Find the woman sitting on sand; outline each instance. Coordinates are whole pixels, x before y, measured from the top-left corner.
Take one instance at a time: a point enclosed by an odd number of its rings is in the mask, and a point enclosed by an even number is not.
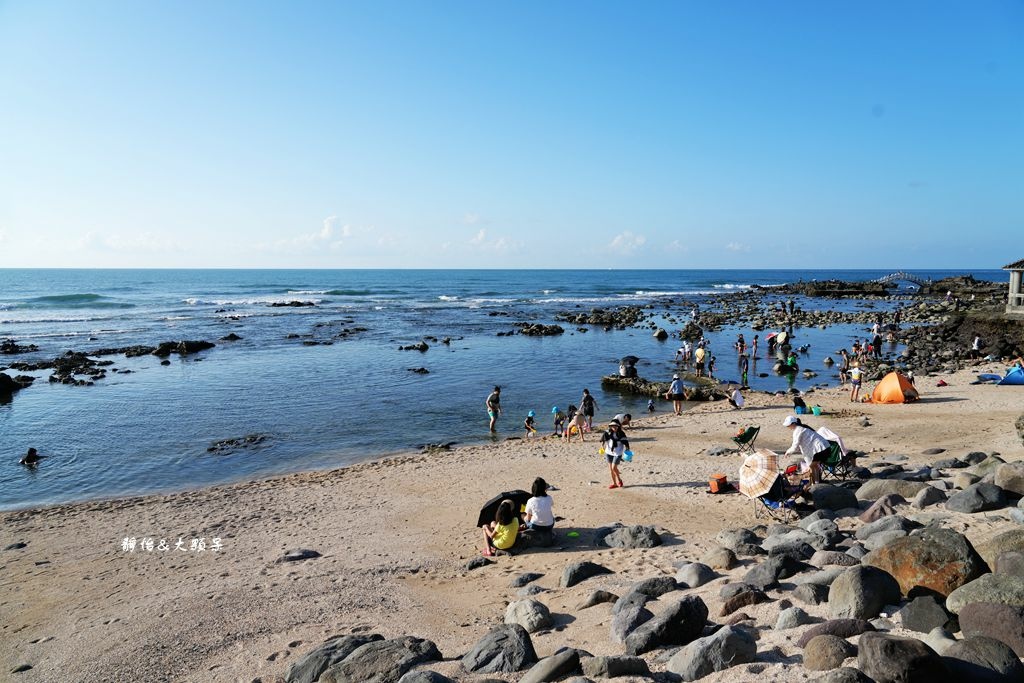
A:
[[[496,513],[495,521],[481,527],[485,538],[485,547],[482,555],[493,556],[496,550],[508,550],[512,548],[516,541],[520,527],[520,522],[514,511],[514,501],[506,499],[500,503]]]
[[[532,496],[526,503],[524,515],[524,521],[528,529],[540,532],[551,532],[554,525],[554,520],[552,500],[547,492],[548,486],[543,478],[538,477],[534,480],[531,490]]]

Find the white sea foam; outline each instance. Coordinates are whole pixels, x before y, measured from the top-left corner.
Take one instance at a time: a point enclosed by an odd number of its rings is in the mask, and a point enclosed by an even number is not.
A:
[[[751,285],[725,284],[714,284],[713,287],[717,289],[731,289],[744,290],[751,289]]]
[[[460,300],[460,297],[457,296],[441,295],[437,298],[442,301],[447,301],[451,302]]]
[[[319,304],[323,302],[322,298],[298,297],[291,295],[276,295],[270,296],[239,299],[203,299],[192,297],[184,299],[183,303],[191,306],[202,305],[228,306],[237,305],[241,306],[250,305],[267,305],[275,303],[288,303],[292,301],[299,301],[305,303]]]

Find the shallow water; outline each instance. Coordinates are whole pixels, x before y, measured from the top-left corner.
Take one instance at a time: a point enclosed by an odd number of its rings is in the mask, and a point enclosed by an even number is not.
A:
[[[110,373],[91,388],[47,383],[48,372],[0,408],[0,508],[186,488],[292,471],[338,466],[438,442],[478,443],[488,439],[484,400],[495,383],[503,386],[499,437],[522,435],[526,412],[536,410],[541,434],[550,424],[550,407],[578,403],[584,386],[596,395],[599,419],[622,411],[643,412],[647,400],[602,392],[599,377],[617,372],[620,356],[639,355],[639,375],[665,381],[671,376],[677,339],[658,343],[646,329],[567,331],[556,337],[495,336],[520,321],[552,323],[557,312],[650,303],[682,320],[690,308],[681,303],[757,284],[775,284],[802,279],[868,279],[887,274],[881,271],[460,271],[0,270],[0,337],[38,345],[38,353],[0,357],[0,366],[19,360],[47,360],[70,349],[81,351],[182,339],[216,340],[232,331],[243,338],[162,366],[158,357],[107,357],[132,374]],[[812,345],[800,365],[822,373],[816,380],[795,380],[799,389],[832,377],[820,361],[866,330],[842,324],[826,330],[798,329],[795,343]],[[735,335],[750,329],[728,328],[709,335],[721,378],[737,379]],[[221,455],[206,452],[211,442],[252,433],[270,435],[262,447]],[[787,389],[785,378],[755,376],[772,369],[763,346],[749,378],[753,389]],[[426,353],[396,351],[426,335],[453,337],[450,346],[432,343]],[[49,456],[35,471],[17,465],[18,458],[30,444]],[[800,301],[803,308],[853,310],[864,302]],[[313,302],[314,307],[276,308],[268,304],[295,300]],[[338,331],[358,326],[368,330],[337,339]],[[975,277],[1002,280],[1000,271],[982,271]],[[333,345],[302,345],[334,338]],[[426,366],[428,375],[408,371]],[[935,278],[955,273],[929,272]]]

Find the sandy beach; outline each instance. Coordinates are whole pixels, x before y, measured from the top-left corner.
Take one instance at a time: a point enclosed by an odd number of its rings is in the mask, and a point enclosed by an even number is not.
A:
[[[334,634],[414,635],[434,641],[447,661],[424,666],[459,680],[472,681],[496,677],[465,674],[457,660],[492,626],[502,622],[507,603],[517,597],[510,578],[524,571],[543,573],[539,597],[554,614],[555,627],[532,636],[540,658],[568,645],[600,656],[623,653],[608,635],[610,604],[577,611],[576,604],[597,587],[620,593],[637,580],[674,573],[673,561],[700,559],[721,529],[755,525],[750,501],[740,494],[712,496],[705,493],[709,476],[720,471],[736,479],[740,456],[706,454],[713,445],[727,446],[741,425],[761,425],[760,445],[784,452],[791,436],[780,424],[792,405],[787,397],[753,393],[741,412],[722,402],[697,405],[678,418],[666,402],[629,432],[636,459],[622,468],[626,488],[609,491],[607,471],[594,434],[582,445],[549,437],[389,458],[351,467],[164,495],[93,502],[3,513],[0,547],[27,544],[0,552],[0,669],[8,681],[277,681],[290,664]],[[846,391],[835,387],[808,395],[827,412],[809,422],[828,425],[852,447],[870,453],[860,465],[903,454],[911,465],[976,451],[997,452],[1010,462],[1024,455],[1012,424],[1021,412],[1021,388],[969,384],[977,373],[1002,371],[1000,364],[985,364],[944,377],[950,386],[936,387],[938,376],[917,378],[924,398],[915,405],[851,404]],[[466,561],[480,555],[481,537],[475,524],[481,503],[502,490],[527,488],[537,475],[552,483],[560,545],[497,558],[493,565],[467,572]],[[757,668],[738,667],[703,679],[708,681],[797,680],[807,677],[793,631],[772,631],[779,608],[775,601],[746,609],[760,631]],[[666,543],[648,550],[599,549],[588,544],[589,531],[611,523],[655,525]],[[919,514],[939,516],[976,543],[1007,524],[1007,510],[967,516],[944,512],[941,505]],[[616,572],[561,589],[557,580],[566,564],[583,559],[601,563]],[[721,606],[720,587],[748,570],[751,559],[693,592],[706,600],[714,622]],[[314,549],[321,557],[295,562],[279,562],[287,549]],[[654,672],[666,670],[656,651],[644,656]],[[25,663],[32,668],[7,679],[8,672]],[[928,448],[945,448],[943,456],[922,454]],[[205,550],[190,549],[193,539],[203,539]],[[123,543],[135,538],[134,551]]]

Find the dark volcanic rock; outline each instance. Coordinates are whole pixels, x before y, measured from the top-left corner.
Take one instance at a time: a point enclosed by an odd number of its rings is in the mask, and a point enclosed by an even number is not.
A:
[[[516,624],[507,624],[495,627],[486,635],[462,658],[462,665],[466,671],[473,673],[499,673],[519,671],[537,662],[537,658],[529,635],[523,627]]]
[[[959,680],[974,683],[1018,683],[1024,680],[1024,666],[1011,648],[999,640],[983,636],[973,636],[957,642],[948,648],[944,654],[944,661]]]
[[[577,584],[589,578],[600,575],[613,573],[611,570],[601,565],[587,561],[583,561],[569,564],[564,570],[561,578],[560,585],[567,588]]]
[[[321,680],[327,680],[333,683],[389,683],[396,682],[409,670],[421,663],[441,660],[442,656],[432,641],[407,636],[391,640],[374,641],[360,646],[339,663],[331,665],[321,676]]]
[[[951,496],[946,502],[946,509],[958,512],[973,513],[1003,508],[1007,503],[1004,491],[994,484],[979,482]]]
[[[920,640],[893,636],[885,634],[869,632],[862,635],[859,641],[858,668],[877,683],[933,683],[952,679],[950,672],[940,656]]]
[[[167,357],[173,353],[181,355],[186,355],[216,347],[212,342],[200,340],[183,340],[181,341],[169,341],[160,343],[152,354],[159,357]]]
[[[964,636],[986,636],[1000,640],[1012,648],[1019,657],[1024,657],[1024,607],[992,603],[971,603],[962,608],[959,614],[959,623]]]
[[[932,595],[923,595],[915,598],[902,608],[899,613],[903,624],[905,628],[922,633],[928,633],[937,627],[948,628],[952,616],[945,608],[943,603]]]
[[[707,620],[708,610],[703,600],[696,596],[688,596],[671,604],[652,619],[635,629],[626,639],[626,653],[632,655],[640,655],[662,645],[683,645],[699,637]]]
[[[286,683],[315,683],[323,672],[333,665],[342,661],[358,648],[370,642],[383,641],[383,636],[376,634],[354,635],[341,636],[330,639],[307,654],[290,666],[285,677]]]
[[[213,443],[207,448],[207,452],[222,454],[229,453],[244,449],[265,445],[265,443],[271,435],[255,433],[244,436],[218,441]]]
[[[669,671],[678,675],[685,681],[694,681],[717,671],[721,671],[740,664],[752,662],[756,654],[756,641],[745,629],[726,626],[709,636],[698,639],[686,645],[669,660],[667,667]]]
[[[604,544],[610,547],[633,549],[634,548],[651,548],[662,544],[661,536],[650,526],[636,525],[627,527],[620,527],[605,536],[603,540]]]

